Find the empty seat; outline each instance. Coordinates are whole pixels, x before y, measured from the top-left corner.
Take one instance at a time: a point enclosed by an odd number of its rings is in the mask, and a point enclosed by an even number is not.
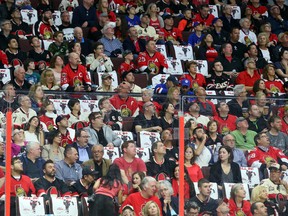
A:
[[[28,52],[33,49],[31,45],[30,44],[29,40],[27,39],[20,39],[18,40],[19,44],[20,50],[24,52]]]
[[[147,74],[134,74],[135,78],[135,82],[134,83],[142,88],[146,88],[148,85]]]

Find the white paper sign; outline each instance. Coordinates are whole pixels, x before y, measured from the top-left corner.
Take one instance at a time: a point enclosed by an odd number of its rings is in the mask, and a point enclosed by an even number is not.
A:
[[[121,140],[121,145],[122,145],[124,141],[133,140],[134,140],[133,135],[133,133],[129,131],[119,131],[115,130],[113,131]]]
[[[118,77],[116,71],[111,71],[113,72],[109,72],[109,73],[112,77],[112,84],[110,85],[114,86],[118,86]],[[102,80],[101,76],[105,73],[106,73],[108,72],[98,72],[98,82],[100,87],[102,84]]]
[[[142,148],[151,148],[152,144],[157,141],[160,140],[160,134],[156,132],[152,132],[142,131],[136,136],[139,136],[140,142],[141,149]]]
[[[167,78],[171,75],[169,74],[159,74],[157,75],[152,77],[152,88],[155,88],[156,85],[162,83],[166,83]]]
[[[61,12],[59,11],[54,11],[53,15],[52,13],[52,17],[53,19],[54,25],[59,26],[62,24],[61,17]]]
[[[185,60],[189,60],[189,61],[194,59],[193,53],[193,49],[192,46],[188,45],[190,46],[178,46],[174,45],[174,47],[176,59]]]
[[[21,13],[20,11],[22,18],[23,22],[28,23],[26,24],[31,25],[35,24],[38,20],[38,17],[37,10],[33,9],[34,10],[23,9],[22,11],[21,9]]]
[[[210,14],[215,15],[213,16],[218,17],[218,9],[216,5],[209,5],[210,10]]]
[[[44,49],[47,50],[48,50],[48,49],[50,45],[50,44],[54,42],[53,40],[43,40]]]
[[[156,43],[156,47],[157,51],[164,55],[167,60],[167,53],[166,46],[164,45],[157,45]]]
[[[246,184],[248,184],[249,188],[254,188],[256,184],[257,185],[261,183],[260,182],[259,172],[258,168],[254,167],[241,167],[241,172],[242,182]]]
[[[208,76],[208,64],[206,60],[195,60],[193,61],[197,62],[197,69],[198,73],[200,73],[205,76]]]
[[[224,95],[227,96],[234,96],[234,92],[232,91],[224,91]],[[226,103],[227,103],[232,100],[230,99],[226,99]]]
[[[54,105],[55,110],[58,116],[59,115],[66,115],[70,113],[71,112],[67,105],[69,101],[69,99],[50,99],[50,101],[52,101]]]
[[[118,147],[104,147],[104,153],[103,157],[106,159],[110,159],[113,162],[115,159],[120,157],[120,152]]]
[[[92,112],[96,112],[100,111],[98,105],[98,100],[80,100],[81,112],[82,113],[88,113],[90,114]]]
[[[241,10],[239,6],[232,6],[232,17],[235,19],[241,19]]]
[[[137,152],[136,157],[141,159],[145,162],[149,161],[150,157],[150,148],[141,148],[137,147],[136,150]]]
[[[181,61],[180,59],[167,59],[168,69],[167,73],[173,75],[181,75],[183,74],[183,70],[182,66]]]
[[[65,28],[61,31],[63,31],[64,37],[66,41],[70,41],[74,40],[74,29],[72,28]]]
[[[45,209],[43,197],[18,197],[19,207],[19,215],[22,216],[44,216],[45,214]]]
[[[228,199],[230,199],[230,195],[231,189],[235,183],[224,183],[225,197]],[[246,193],[246,195],[244,199],[245,200],[250,200],[250,198],[249,189],[247,184],[244,183],[242,184],[244,189]]]
[[[8,69],[0,69],[0,80],[1,80],[3,84],[5,84],[11,81],[10,70]]]
[[[54,216],[78,216],[78,208],[77,201],[76,197],[51,197],[52,203],[52,209]]]
[[[210,182],[210,186],[211,192],[210,197],[214,199],[218,200],[219,197],[218,192],[218,188],[217,183],[213,182]],[[198,194],[199,194],[199,192],[198,183],[196,182],[194,182],[195,193]]]

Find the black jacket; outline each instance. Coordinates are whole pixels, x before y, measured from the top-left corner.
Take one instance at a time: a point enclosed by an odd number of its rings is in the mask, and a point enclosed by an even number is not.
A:
[[[93,145],[89,144],[88,145],[86,149],[87,152],[90,159],[91,159],[93,155],[91,150]],[[70,145],[72,145],[72,147],[74,147],[77,151],[79,154],[78,147],[78,146],[76,142],[74,142]],[[81,161],[78,159],[80,159],[78,156],[77,163],[81,164],[85,161]]]
[[[139,54],[139,52],[136,52],[136,48],[133,41],[132,41],[130,37],[127,37],[123,42],[123,49],[126,50],[131,50],[133,54]],[[145,45],[146,47],[146,41],[143,39],[138,39],[138,41],[140,48],[140,52],[144,52],[146,50]]]

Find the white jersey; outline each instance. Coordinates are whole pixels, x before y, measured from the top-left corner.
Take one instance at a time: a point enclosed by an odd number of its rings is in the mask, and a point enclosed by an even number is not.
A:
[[[28,112],[26,113],[21,107],[17,109],[12,113],[12,121],[14,126],[21,126],[29,121],[30,118],[34,116],[37,116],[37,114],[33,109],[29,108]]]

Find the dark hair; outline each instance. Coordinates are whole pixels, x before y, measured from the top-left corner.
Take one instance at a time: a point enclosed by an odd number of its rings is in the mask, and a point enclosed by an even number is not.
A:
[[[80,101],[78,99],[74,98],[73,98],[69,100],[68,104],[67,104],[70,110],[72,111],[73,107],[76,103],[79,103],[80,105]]]
[[[256,145],[257,147],[258,145],[258,139],[259,141],[262,134],[266,134],[267,133],[262,131],[258,133],[254,136],[254,141]]]
[[[95,120],[95,116],[99,114],[103,115],[100,113],[102,112],[91,112],[88,117],[90,123],[93,121],[91,120]]]
[[[75,134],[75,138],[77,138],[81,137],[82,130],[83,131],[87,132],[86,131],[84,128],[79,128],[81,129],[76,130]]]
[[[239,27],[232,27],[230,33],[231,35],[235,29],[241,30],[240,29]]]
[[[201,9],[206,8],[208,7],[209,9],[209,5],[207,4],[202,4],[199,6],[199,10],[203,10]]]
[[[25,131],[29,130],[31,123],[34,118],[37,118],[39,123],[38,124],[38,125],[35,130],[35,134],[38,135],[39,135],[40,131],[41,123],[40,125],[40,120],[38,116],[32,116],[26,124],[25,123],[24,130],[27,130]]]
[[[109,100],[109,98],[108,97],[105,97],[101,98],[98,102],[98,106],[100,109],[102,105],[105,100]]]
[[[10,35],[7,39],[7,43],[8,45],[11,41],[11,40],[15,39],[19,45],[19,42],[16,36],[12,35],[11,37]]]
[[[259,85],[262,80],[264,83],[265,83],[263,79],[259,79],[255,81],[253,85],[253,92],[256,94],[259,90]],[[263,91],[265,94],[267,93],[265,88]],[[266,64],[265,69],[267,66]],[[265,68],[263,71],[264,72]],[[264,73],[263,74],[264,77]]]
[[[98,41],[99,42],[95,42],[92,48],[93,48],[93,52],[96,48],[97,50],[97,47],[101,45],[102,46],[104,47],[104,44],[103,43]]]
[[[50,68],[54,68],[55,67],[55,63],[58,56],[59,57],[64,61],[64,59],[62,55],[55,55],[51,58],[50,63]]]
[[[15,161],[20,160],[20,157],[16,156],[18,157],[12,157],[11,160],[11,165],[14,165]]]
[[[208,47],[206,41],[205,43],[205,39],[206,39],[208,35],[211,35],[212,39],[214,37],[210,34],[212,33],[206,33],[202,39],[200,44],[199,47],[203,47],[207,48]],[[212,42],[211,46],[213,49],[214,45],[214,42]]]
[[[252,46],[256,46],[257,49],[257,46],[254,42],[252,43],[247,46],[247,50],[250,50]]]
[[[133,179],[134,175],[138,174],[141,180],[141,182],[144,178],[145,177],[145,173],[140,171],[137,171],[133,173],[132,176],[132,180],[131,180],[133,183]]]
[[[218,130],[219,126],[219,125],[218,121],[214,120],[210,120],[207,124],[207,130],[209,134],[209,130],[210,126],[214,123],[216,123],[217,127]]]
[[[227,48],[226,47],[226,46],[231,45],[232,47],[231,43],[228,42],[221,45],[221,54],[223,54],[223,49]]]
[[[29,39],[29,43],[32,44],[33,39],[36,38],[40,39],[38,36],[34,35]]]
[[[134,140],[127,140],[126,142],[125,140],[121,146],[121,150],[124,154],[124,148],[128,148],[129,144],[131,143],[135,144]]]
[[[196,65],[197,67],[198,63],[197,62],[192,60],[193,61],[187,61],[185,65],[186,68],[189,69],[191,65]]]
[[[160,112],[160,116],[163,117],[165,116],[166,111],[168,108],[170,104],[172,104],[174,106],[172,103],[168,102],[165,102],[162,107],[161,111]]]
[[[24,66],[25,71],[27,71],[28,68],[30,63],[35,61],[33,60],[35,59],[29,58],[25,60],[23,64]]]
[[[154,157],[154,150],[157,149],[159,141],[160,142],[162,141],[159,140],[155,142],[154,142],[151,147],[152,154]]]
[[[211,183],[205,178],[203,178],[199,180],[198,183],[198,188],[202,187],[202,185],[206,183]]]
[[[54,31],[53,38],[55,38],[60,34],[64,35],[65,34],[61,31],[56,31],[55,33]]]
[[[76,43],[80,43],[79,44],[81,43],[75,41],[71,41],[70,43],[69,41],[68,47],[68,51],[69,53],[73,52],[73,48],[74,48]]]
[[[122,186],[123,182],[121,175],[120,170],[118,166],[119,165],[113,164],[109,167],[109,169],[106,175],[107,176],[102,177],[100,181],[100,185],[104,187],[108,187],[111,190],[114,186],[118,187],[119,186],[119,182]],[[116,186],[115,184],[116,181]]]
[[[253,214],[255,214],[255,210],[257,210],[258,209],[257,204],[261,203],[263,202],[258,201],[253,203],[252,204],[250,208],[250,212]]]
[[[42,170],[46,169],[46,165],[48,164],[52,164],[50,163],[54,164],[53,160],[49,159],[42,165]]]
[[[49,144],[53,144],[53,142],[54,138],[58,136],[60,133],[61,132],[57,129],[58,130],[53,130],[48,134],[47,139],[47,140]]]
[[[233,151],[231,147],[224,145],[223,145],[219,148],[218,153],[219,156],[220,154],[219,153],[221,149],[225,149],[228,153],[229,154],[230,154],[229,158],[228,159],[228,163],[232,163],[234,158]],[[218,160],[220,163],[220,158],[218,155]]]
[[[197,157],[195,154],[195,150],[189,145],[186,145],[184,148],[184,155],[186,151],[188,148],[192,148],[191,149],[193,153],[193,156],[190,161],[191,164],[193,165],[194,164]]]
[[[280,119],[280,120],[282,119],[278,116],[275,115],[271,116],[268,120],[268,124],[271,128],[271,123],[274,123],[275,121]]]
[[[64,157],[67,157],[67,154],[71,151],[73,150],[71,149],[76,149],[71,145],[66,145],[64,151]]]
[[[184,176],[184,180],[188,183],[189,187],[189,193],[190,197],[192,197],[196,196],[196,193],[194,184],[189,175],[187,168],[184,166],[184,171],[185,175]],[[174,167],[176,168],[178,166]],[[174,176],[174,171],[173,174]],[[174,170],[175,172],[175,168]]]
[[[280,53],[279,54],[280,57],[282,57],[285,51],[288,51],[287,49],[281,49]]]

